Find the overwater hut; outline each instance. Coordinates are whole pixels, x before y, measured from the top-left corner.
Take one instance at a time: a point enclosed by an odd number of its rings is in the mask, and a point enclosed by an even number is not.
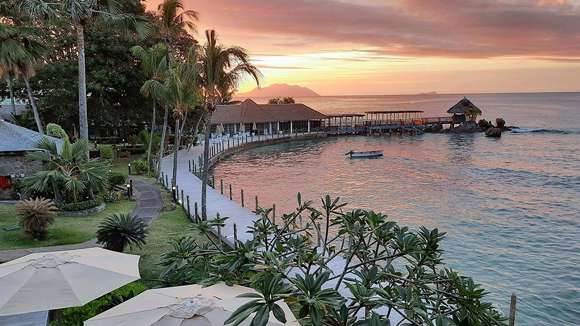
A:
[[[38,145],[41,140],[46,137],[55,142],[59,150],[62,145],[62,141],[52,137],[45,136],[35,131],[12,124],[0,118],[0,200],[13,199],[15,195],[13,187],[15,181],[20,178],[31,175],[41,167],[41,163],[37,161],[29,161],[26,157],[27,153],[39,150]]]
[[[475,123],[478,116],[482,114],[482,111],[468,99],[465,97],[447,111],[447,112],[453,115],[453,123],[460,124],[464,122],[471,122]]]
[[[303,132],[310,132],[321,128],[323,120],[327,119],[327,116],[301,103],[283,104],[258,104],[249,98],[241,103],[224,105],[218,105],[211,119],[211,124],[212,132],[217,133],[236,134],[242,132],[251,132],[255,134],[273,134]]]

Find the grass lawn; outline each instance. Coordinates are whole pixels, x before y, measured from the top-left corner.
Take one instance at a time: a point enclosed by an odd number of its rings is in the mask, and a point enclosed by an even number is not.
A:
[[[96,214],[84,217],[71,217],[57,216],[53,225],[49,227],[48,234],[46,240],[38,241],[34,240],[20,228],[15,230],[9,231],[3,229],[8,227],[17,226],[19,222],[19,218],[15,211],[15,205],[0,205],[0,250],[50,246],[80,243],[96,237],[96,233],[98,226],[103,219],[115,213],[129,213],[135,208],[135,202],[129,201],[122,201],[115,203],[108,203],[105,210]]]
[[[162,212],[160,216],[151,223],[149,227],[149,233],[146,240],[146,244],[140,249],[132,248],[125,252],[141,256],[140,263],[140,268],[142,279],[146,284],[153,286],[158,283],[158,277],[162,269],[158,265],[161,255],[171,250],[170,240],[190,235],[201,243],[205,242],[205,237],[196,231],[192,229],[192,223],[188,218],[184,210],[178,206],[175,210]],[[166,208],[172,206],[170,193],[160,187]],[[150,183],[155,181],[151,178],[146,178]]]

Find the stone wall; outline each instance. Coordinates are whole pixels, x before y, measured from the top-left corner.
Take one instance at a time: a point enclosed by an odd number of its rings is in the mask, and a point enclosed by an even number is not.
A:
[[[31,161],[26,158],[24,154],[6,155],[0,155],[0,175],[5,176],[15,175],[19,178],[23,173],[25,177],[26,176],[30,175],[37,171],[41,167],[41,163],[37,161]]]
[[[41,167],[41,163],[37,161],[31,161],[27,159],[23,154],[5,155],[0,155],[0,176],[12,176],[16,179],[20,178],[23,176],[28,176],[32,174],[37,171]],[[17,199],[18,195],[11,189],[0,189],[0,200],[10,200]]]

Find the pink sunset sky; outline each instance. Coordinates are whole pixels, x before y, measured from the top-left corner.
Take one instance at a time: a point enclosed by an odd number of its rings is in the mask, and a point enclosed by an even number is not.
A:
[[[197,37],[202,43],[204,29],[215,29],[224,44],[244,46],[250,53],[254,62],[264,72],[263,85],[278,83],[296,84],[308,87],[323,95],[405,94],[435,91],[445,93],[565,91],[580,91],[580,1],[573,0],[225,0],[183,0],[186,8],[200,12]],[[154,9],[161,0],[147,0],[147,8]],[[248,81],[241,84],[241,92],[254,87]]]

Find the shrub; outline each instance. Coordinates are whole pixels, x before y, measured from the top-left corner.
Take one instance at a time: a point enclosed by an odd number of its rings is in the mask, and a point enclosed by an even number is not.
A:
[[[135,160],[131,162],[131,169],[133,174],[142,174],[146,172],[147,172],[147,163],[143,160]]]
[[[95,200],[90,200],[79,202],[64,204],[59,205],[60,210],[65,211],[80,211],[89,209],[94,208],[98,206],[103,202],[97,199],[93,199]]]
[[[103,196],[103,200],[106,202],[111,203],[117,202],[124,199],[126,195],[126,192],[124,191],[110,191]]]
[[[99,151],[100,155],[101,158],[105,159],[109,159],[111,160],[115,158],[113,146],[112,145],[100,144],[97,147]]]
[[[131,246],[135,245],[139,248],[145,244],[145,239],[148,232],[147,227],[141,218],[130,214],[114,214],[106,219],[99,227],[97,234],[98,243],[103,245],[107,249],[115,251],[122,252],[128,245]]]
[[[200,283],[214,283],[219,281],[253,287],[258,292],[247,296],[255,299],[234,312],[225,323],[238,324],[247,319],[246,324],[265,325],[272,317],[284,323],[284,314],[276,304],[280,299],[292,304],[301,325],[391,325],[395,323],[409,325],[504,325],[505,318],[490,304],[484,301],[487,292],[470,278],[462,276],[443,263],[441,243],[445,233],[423,227],[416,229],[400,226],[383,214],[367,210],[345,208],[347,204],[327,196],[322,199],[322,209],[315,208],[310,201],[304,202],[298,195],[298,209],[281,215],[278,225],[272,222],[272,209],[257,209],[259,217],[246,230],[253,235],[246,241],[238,241],[231,247],[219,243],[212,231],[219,225],[223,226],[225,218],[197,222],[194,227],[208,237],[209,245],[194,243],[193,253],[186,254],[179,251],[190,250],[191,245],[175,246],[173,251],[180,256],[164,255],[165,266],[177,270],[190,268],[182,259],[193,261],[205,256],[206,279]]]
[[[16,206],[16,212],[21,216],[20,223],[26,232],[32,235],[33,239],[43,239],[46,235],[48,227],[54,223],[54,218],[57,213],[57,208],[51,200],[43,198],[37,198],[35,199],[29,199],[20,201]]]
[[[67,140],[69,139],[68,135],[64,129],[59,125],[54,123],[48,123],[46,127],[46,131],[47,135],[55,137],[60,139]]]
[[[125,184],[127,177],[128,176],[123,173],[116,172],[113,172],[109,173],[109,180],[108,178],[109,185],[112,189],[115,186],[121,186]]]
[[[148,289],[143,283],[137,282],[133,282],[122,287],[112,292],[90,302],[81,307],[68,308],[62,310],[61,323],[57,323],[57,321],[52,321],[50,325],[53,326],[61,325],[70,326],[83,325],[83,322],[126,301]]]

